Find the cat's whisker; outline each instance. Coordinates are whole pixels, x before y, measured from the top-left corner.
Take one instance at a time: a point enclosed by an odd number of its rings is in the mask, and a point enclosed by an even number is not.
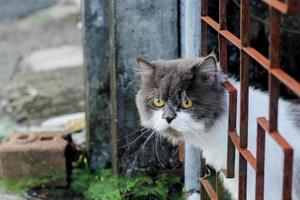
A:
[[[135,140],[127,144],[123,145],[118,148],[122,149],[120,148],[124,148],[128,146],[129,146],[129,147],[133,144],[140,138],[145,135],[145,134],[151,130],[152,129],[147,129],[145,132],[141,131],[141,136],[140,134],[137,138],[133,139]]]
[[[173,153],[176,154],[177,154],[179,150],[179,144],[178,144],[175,152]]]
[[[155,141],[156,145],[155,143],[156,149],[155,147],[156,155],[156,156],[161,166],[165,169],[166,169],[165,165],[163,164],[159,157],[157,149],[158,137],[157,135],[156,137],[156,143]]]
[[[116,140],[112,140],[115,142],[117,141],[121,141],[131,136],[140,132],[144,132],[142,131],[146,129],[145,127],[142,128],[137,130],[132,133],[129,134],[123,137]]]
[[[121,159],[121,163],[123,161],[127,153],[130,149],[132,145],[136,142],[147,133],[153,129],[148,129],[144,132],[141,132],[143,133],[139,136],[132,142],[126,145],[123,146],[128,146],[123,155]]]
[[[161,147],[163,148],[162,141],[163,136],[160,134],[159,135],[159,139]]]
[[[152,131],[154,132],[152,132],[141,146],[136,154],[136,155],[132,164],[131,169],[132,170],[135,163],[138,157],[144,148],[145,146],[153,135],[155,134],[155,130]]]
[[[179,161],[172,169],[172,170],[176,169],[179,165],[183,163],[183,161]]]

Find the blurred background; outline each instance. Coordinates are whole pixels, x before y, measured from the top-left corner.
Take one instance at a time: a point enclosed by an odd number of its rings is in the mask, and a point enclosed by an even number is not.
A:
[[[1,101],[0,130],[4,129],[9,124],[19,129],[20,124],[24,124],[24,129],[35,129],[34,126],[39,124],[50,117],[69,113],[82,112],[84,109],[84,85],[82,39],[80,28],[80,2],[69,0],[27,0],[23,1],[13,0],[9,1],[1,0],[0,5],[0,36],[1,40],[0,61],[0,82],[1,88],[0,93]],[[5,130],[0,132],[5,135]]]

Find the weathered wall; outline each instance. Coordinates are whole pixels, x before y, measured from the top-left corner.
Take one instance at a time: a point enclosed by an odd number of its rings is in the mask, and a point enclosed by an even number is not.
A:
[[[115,8],[116,22],[116,37],[117,95],[118,134],[120,141],[119,146],[130,143],[141,133],[139,132],[131,137],[123,138],[139,129],[139,120],[135,103],[135,96],[138,84],[136,76],[134,72],[137,65],[135,59],[139,57],[151,60],[160,58],[165,59],[169,59],[178,57],[178,46],[177,1],[171,0],[116,0]],[[129,172],[133,169],[155,168],[160,165],[156,157],[156,146],[154,139],[149,141],[137,162],[133,163],[138,150],[149,134],[146,134],[146,136],[136,142],[128,151],[124,156],[125,150],[129,147],[120,148],[118,152],[119,158],[119,165],[123,171]],[[165,166],[171,166],[177,163],[177,159],[176,154],[172,154],[167,143],[165,141],[163,149],[158,141],[157,149],[161,160]]]
[[[109,0],[84,0],[83,5],[82,14],[83,24],[84,60],[86,72],[85,76],[86,80],[86,101],[88,128],[87,126],[89,154],[90,167],[93,169],[106,165],[110,160],[110,147],[109,143],[110,127],[110,109],[109,98],[110,94],[109,87],[109,53],[110,49],[109,44],[109,28],[110,18],[108,6],[109,6]]]
[[[167,142],[163,141],[158,141],[156,146],[154,138],[149,141],[138,159],[134,162],[139,148],[144,142],[149,134],[146,134],[138,140],[131,146],[129,145],[142,133],[138,131],[134,134],[131,134],[140,129],[139,120],[135,103],[135,95],[137,90],[138,84],[137,78],[135,72],[136,66],[136,58],[140,57],[152,60],[160,58],[165,59],[178,58],[178,34],[177,1],[171,0],[116,0],[112,1],[106,0],[85,0],[84,3],[83,15],[84,25],[84,51],[85,55],[86,77],[88,124],[90,165],[93,169],[103,166],[107,161],[111,161],[109,152],[110,146],[109,142],[110,135],[110,131],[116,129],[118,140],[118,147],[115,148],[118,154],[118,165],[120,170],[129,173],[133,170],[149,170],[153,172],[163,165],[157,159],[156,150],[164,167],[170,167],[174,166],[178,163],[176,151],[175,153],[176,148],[171,148]],[[114,82],[112,78],[116,79],[116,90],[114,90]],[[116,97],[116,113],[114,107],[114,97]],[[117,118],[110,119],[115,114]],[[109,73],[112,75],[109,80]]]

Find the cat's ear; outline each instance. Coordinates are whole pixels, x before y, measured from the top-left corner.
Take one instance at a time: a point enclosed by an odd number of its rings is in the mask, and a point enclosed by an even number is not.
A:
[[[222,74],[219,68],[219,67],[216,56],[213,53],[204,58],[198,63],[195,64],[192,69],[196,76],[196,77],[201,79],[201,80],[209,83],[214,81],[219,78],[220,75]]]
[[[139,67],[140,72],[143,77],[148,78],[152,76],[154,74],[155,68],[152,64],[145,60],[140,58],[137,58],[137,63]]]

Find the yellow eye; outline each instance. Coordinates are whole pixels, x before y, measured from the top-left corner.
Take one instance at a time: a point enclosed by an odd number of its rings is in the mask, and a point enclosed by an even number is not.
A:
[[[152,102],[154,106],[160,108],[164,106],[164,101],[161,99],[153,98]]]
[[[191,108],[193,104],[191,100],[189,98],[188,100],[184,100],[181,104],[181,107],[185,109],[187,109]]]

